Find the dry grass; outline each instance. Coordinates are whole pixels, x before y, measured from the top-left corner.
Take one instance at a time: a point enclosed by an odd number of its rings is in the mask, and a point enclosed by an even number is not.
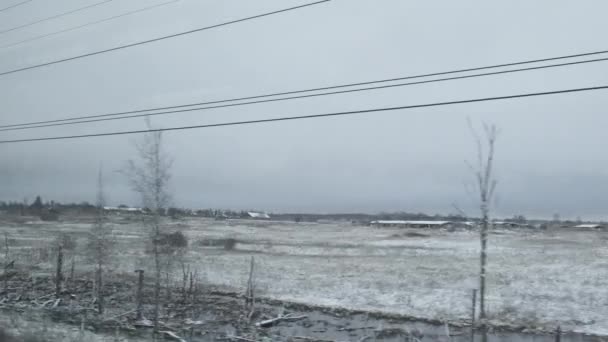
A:
[[[469,318],[471,289],[477,286],[479,239],[475,232],[453,232],[422,230],[376,229],[345,224],[300,224],[267,222],[250,224],[246,221],[219,221],[192,219],[168,224],[171,231],[181,230],[192,242],[183,258],[209,284],[227,286],[244,291],[247,282],[249,257],[256,254],[256,274],[260,295],[308,303],[401,313],[413,316],[454,320]],[[566,327],[597,333],[608,332],[608,299],[604,293],[608,285],[608,251],[605,244],[608,234],[600,232],[507,232],[489,237],[489,313],[495,321],[519,324],[555,326],[558,322]],[[19,247],[14,250],[15,259],[34,265],[36,272],[45,272],[52,269],[53,255],[45,249],[56,233],[68,233],[75,235],[78,247],[90,226],[83,223],[64,223],[6,225],[11,237]],[[111,270],[113,275],[130,274],[137,268],[151,269],[150,258],[144,253],[147,234],[136,220],[113,218],[118,242]],[[77,272],[84,274],[91,269],[83,261],[77,263]],[[177,266],[173,275],[176,283],[181,279],[181,269]],[[225,241],[236,241],[226,249]],[[79,247],[78,254],[83,255],[87,252]]]
[[[89,331],[51,321],[40,316],[40,314],[34,311],[29,311],[22,314],[12,313],[0,313],[0,342],[104,342],[127,341],[119,337],[117,340],[114,336],[106,336],[93,333]]]

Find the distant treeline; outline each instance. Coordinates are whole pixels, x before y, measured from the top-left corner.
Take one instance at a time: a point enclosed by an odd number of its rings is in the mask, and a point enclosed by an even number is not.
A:
[[[431,215],[420,213],[396,212],[392,213],[366,214],[362,213],[347,213],[325,214],[290,213],[277,213],[271,214],[272,219],[301,222],[315,222],[324,220],[331,221],[369,222],[376,220],[422,220],[429,221],[433,220],[444,221],[463,222],[471,219],[460,215],[453,214],[445,215]]]
[[[53,201],[43,201],[41,197],[37,196],[31,203],[26,199],[19,201],[0,201],[0,211],[8,214],[26,216],[40,216],[41,219],[46,220],[57,220],[59,213],[75,213],[79,214],[86,213],[95,213],[96,207],[86,202],[78,203],[72,203],[64,204]]]
[[[10,215],[33,216],[43,216],[46,218],[52,218],[60,214],[94,214],[99,209],[94,205],[85,201],[78,203],[62,203],[55,201],[44,201],[40,196],[38,196],[31,202],[26,199],[19,201],[0,201],[0,211]],[[180,217],[189,216],[193,216],[213,218],[249,218],[248,211],[223,210],[215,209],[202,209],[196,210],[171,207],[166,209],[160,209],[159,214],[163,216]],[[129,212],[130,206],[121,203],[118,207],[106,210],[109,212]],[[146,208],[140,210],[130,211],[134,214],[143,213],[148,214],[152,211]]]
[[[416,220],[431,221],[435,220],[456,222],[477,221],[478,218],[455,214],[442,215],[438,214],[431,215],[423,213],[393,212],[385,212],[377,214],[351,213],[317,214],[311,213],[270,213],[270,220],[301,222],[336,221],[346,221],[354,223],[368,223],[375,220]],[[94,214],[97,209],[93,204],[85,201],[78,203],[62,203],[54,201],[45,201],[38,195],[33,201],[24,200],[20,201],[0,201],[0,212],[8,214],[26,216],[24,215],[39,216],[43,219],[56,219],[58,215],[65,215]],[[220,219],[242,219],[251,218],[248,211],[243,210],[207,209],[188,209],[172,207],[172,208],[158,210],[160,215],[174,218],[183,217],[202,217]],[[507,220],[511,222],[522,223],[547,222],[561,222],[566,223],[583,222],[579,218],[575,221],[559,220],[558,214],[551,220],[528,220],[522,215],[516,215]],[[150,210],[144,208],[131,212],[134,214],[140,213],[149,214]],[[120,212],[122,208],[127,213],[130,206],[122,204],[115,208]],[[255,210],[251,212],[260,212]]]

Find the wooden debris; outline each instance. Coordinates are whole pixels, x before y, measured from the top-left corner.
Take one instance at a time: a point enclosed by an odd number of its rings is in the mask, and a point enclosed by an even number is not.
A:
[[[338,331],[350,331],[361,330],[374,329],[377,327],[373,326],[367,326],[365,327],[347,327],[339,328]]]
[[[203,325],[204,323],[205,322],[198,320],[200,321],[194,321],[189,318],[187,318],[184,322],[185,325]]]
[[[61,298],[59,298],[55,300],[52,306],[52,308],[56,308],[59,304],[61,302]]]
[[[40,308],[43,308],[50,303],[54,302],[56,300],[52,299],[50,299],[44,302],[40,305]]]
[[[154,325],[152,321],[144,318],[133,323],[134,326],[137,327],[144,327],[149,328],[154,327]]]
[[[255,323],[256,327],[268,327],[272,326],[277,323],[283,321],[294,321],[306,318],[307,317],[306,315],[298,316],[293,316],[293,314],[287,314],[289,315],[279,316],[275,318],[262,321]]]
[[[106,319],[104,319],[104,321],[108,321],[113,320],[120,317],[127,315],[136,311],[138,310],[131,310],[126,312],[125,312],[118,315],[113,316]]]
[[[54,295],[54,293],[49,293],[51,294],[47,294],[36,298],[33,300],[35,301],[49,297]]]
[[[167,339],[180,342],[188,342],[184,339],[183,339],[174,333],[170,331],[159,331],[160,335],[161,334]]]
[[[240,340],[240,341],[253,342],[258,342],[258,341],[251,339],[243,337],[235,336],[228,336],[229,339]]]
[[[300,336],[294,336],[293,339],[297,339],[302,340],[314,342],[337,342],[333,340],[328,340],[314,337]]]
[[[250,269],[246,292],[245,295],[245,307],[248,311],[247,318],[250,322],[255,312],[255,285],[256,287],[255,278],[255,272],[254,274],[255,266],[255,260],[253,256],[251,256]]]
[[[178,329],[174,327],[170,326],[165,323],[161,321],[158,322],[159,326],[160,326],[165,329],[169,331],[177,331]]]

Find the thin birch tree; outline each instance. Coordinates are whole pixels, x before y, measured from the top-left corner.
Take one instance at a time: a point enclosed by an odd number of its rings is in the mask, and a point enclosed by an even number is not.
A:
[[[154,280],[154,311],[153,320],[155,337],[158,332],[158,324],[160,308],[161,275],[162,269],[160,241],[162,237],[161,212],[170,205],[170,196],[168,187],[171,176],[170,171],[172,162],[163,149],[162,132],[153,130],[148,119],[146,121],[150,132],[145,133],[142,140],[134,144],[137,151],[137,159],[128,161],[126,171],[132,188],[140,197],[143,206],[150,211],[150,215],[144,219],[145,228],[149,230],[155,269]]]
[[[490,215],[490,206],[496,189],[497,181],[493,173],[495,146],[498,131],[495,125],[491,125],[483,124],[483,136],[479,135],[469,119],[469,126],[476,143],[477,153],[477,158],[476,165],[467,162],[474,176],[475,187],[475,191],[478,195],[481,218],[480,241],[481,246],[480,257],[479,292],[480,306],[479,317],[482,324],[485,324],[486,314],[486,296],[487,254],[488,232],[491,224]]]

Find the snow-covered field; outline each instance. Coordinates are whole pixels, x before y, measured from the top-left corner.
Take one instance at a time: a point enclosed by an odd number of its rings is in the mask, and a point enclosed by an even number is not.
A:
[[[202,274],[205,282],[239,288],[246,285],[250,255],[256,258],[258,288],[265,296],[307,303],[399,313],[424,318],[463,320],[470,317],[471,290],[477,286],[479,242],[477,233],[469,231],[411,230],[354,226],[347,224],[306,224],[192,219],[172,224],[172,229],[183,231],[191,241],[186,260]],[[553,328],[559,324],[564,329],[608,335],[608,233],[559,230],[544,232],[516,231],[501,231],[491,235],[489,245],[488,312],[494,322]],[[115,225],[121,241],[117,254],[116,271],[130,272],[148,260],[143,253],[142,230],[139,223]],[[41,238],[56,231],[83,232],[87,224],[62,224],[58,225],[29,225],[19,228],[11,226],[17,245],[29,243],[33,232]],[[206,244],[231,237],[238,241],[232,250]],[[175,278],[181,277],[181,270],[176,269]]]
[[[478,286],[479,250],[478,232],[453,232],[426,230],[381,229],[343,224],[257,224],[190,221],[188,234],[194,240],[221,238],[234,238],[239,242],[233,251],[203,250],[196,252],[208,281],[221,284],[243,286],[246,280],[249,254],[254,255],[260,264],[258,282],[268,296],[303,302],[400,313],[420,317],[456,320],[470,318],[472,289]],[[608,234],[600,232],[575,232],[562,230],[550,232],[506,231],[491,235],[489,246],[489,276],[488,311],[493,320],[506,323],[552,327],[561,324],[563,328],[608,335]],[[408,232],[420,233],[427,236],[417,236]]]

